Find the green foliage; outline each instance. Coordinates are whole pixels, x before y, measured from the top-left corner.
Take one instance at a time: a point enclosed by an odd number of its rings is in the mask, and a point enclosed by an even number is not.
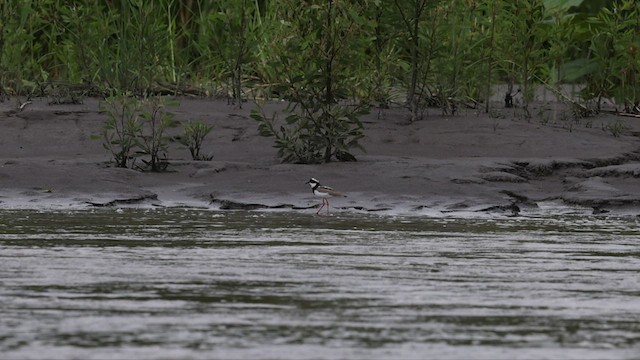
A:
[[[542,66],[547,58],[547,49],[544,45],[547,34],[545,24],[545,8],[542,0],[524,0],[515,2],[503,2],[503,11],[500,15],[500,22],[503,27],[501,33],[500,56],[501,60],[498,64],[512,86],[514,82],[521,85],[524,101],[524,106],[528,118],[527,104],[533,97],[532,81],[535,75],[539,74]]]
[[[591,38],[588,57],[583,61],[588,70],[587,75],[587,87],[583,93],[587,99],[597,99],[599,105],[602,98],[613,98],[617,104],[623,105],[627,111],[634,111],[633,107],[640,103],[640,3],[633,0],[621,0],[614,3],[612,9],[604,8],[594,17],[588,19],[589,26],[588,31]]]
[[[104,148],[110,152],[117,167],[128,168],[132,163],[134,158],[133,155],[137,140],[143,130],[140,121],[140,104],[137,99],[122,95],[124,96],[113,96],[100,103],[100,109],[106,113],[108,117],[103,127],[102,135]]]
[[[365,102],[386,106],[403,102],[411,111],[412,120],[419,119],[428,107],[437,106],[445,113],[453,113],[462,104],[471,106],[489,98],[492,85],[505,82],[521,86],[526,106],[537,84],[557,85],[563,82],[584,82],[587,86],[583,95],[587,99],[612,98],[632,112],[640,97],[638,65],[640,2],[632,0],[405,0],[324,1],[318,0],[222,0],[213,2],[164,0],[153,1],[135,0],[107,1],[5,0],[0,2],[0,100],[8,93],[42,95],[55,84],[69,84],[83,87],[81,93],[101,96],[126,92],[138,96],[195,91],[199,94],[228,94],[238,106],[248,97],[294,99],[291,89],[312,84],[305,92],[324,97],[326,103]]]
[[[205,155],[201,154],[202,144],[205,138],[211,131],[213,127],[208,125],[201,121],[189,121],[183,125],[183,134],[181,138],[181,143],[186,146],[187,146],[191,154],[193,160],[202,161],[208,161],[212,159],[214,155]]]
[[[166,107],[174,107],[178,104],[174,102],[168,102],[166,98],[160,97],[152,97],[143,99],[141,108],[140,117],[142,126],[142,130],[136,140],[136,144],[140,150],[136,153],[151,171],[157,172],[166,170],[168,163],[166,154],[168,150],[168,144],[170,139],[167,133],[167,129],[177,127],[178,123],[174,119],[173,113],[167,110]]]
[[[578,53],[580,50],[575,41],[579,34],[578,26],[579,22],[574,13],[568,12],[571,7],[580,5],[583,0],[544,0],[545,11],[544,20],[542,26],[547,35],[548,51],[546,55],[547,59],[541,66],[541,70],[540,74],[546,81],[549,85],[555,85],[567,80],[567,68],[565,64],[568,56]]]
[[[353,92],[356,97],[378,105],[382,108],[388,107],[393,103],[399,103],[403,101],[402,90],[398,88],[394,75],[399,68],[398,61],[401,46],[395,44],[396,30],[391,19],[392,13],[383,1],[376,1],[367,8],[363,10],[362,15],[359,19],[359,25],[365,35],[361,39],[362,52],[360,58],[355,64],[353,80]]]
[[[420,116],[420,109],[425,107],[424,103],[426,92],[426,87],[429,82],[432,68],[432,62],[440,49],[440,41],[441,18],[435,14],[439,10],[435,6],[436,1],[422,0],[416,0],[406,1],[394,0],[393,4],[396,10],[396,20],[402,27],[403,41],[407,41],[408,46],[402,46],[404,50],[401,54],[401,59],[405,61],[408,77],[400,77],[407,89],[406,103],[411,111],[411,121],[417,120]]]
[[[202,25],[206,30],[203,34],[203,41],[199,49],[209,61],[217,66],[218,74],[226,84],[229,90],[225,91],[229,99],[233,100],[238,107],[242,107],[244,73],[247,66],[247,62],[252,58],[260,31],[260,16],[257,2],[248,0],[226,0],[215,2],[211,11],[207,16],[200,19]]]
[[[290,103],[284,111],[286,124],[282,124],[275,112],[270,117],[260,110],[253,110],[250,116],[259,123],[259,132],[262,136],[275,138],[275,146],[278,150],[278,156],[285,162],[310,164],[328,162],[335,158],[340,161],[356,161],[355,157],[351,152],[353,147],[365,151],[358,142],[364,137],[362,124],[358,117],[368,112],[367,108],[360,106],[351,107],[334,104],[325,104],[318,102],[316,98],[310,97],[302,102]]]
[[[0,83],[4,91],[21,89],[23,79],[28,79],[34,82],[46,81],[49,77],[49,73],[56,70],[51,65],[51,53],[47,47],[52,45],[50,36],[52,32],[50,29],[53,24],[48,24],[44,19],[51,6],[51,1],[36,5],[30,2],[24,2],[17,0],[7,0],[0,2]]]
[[[460,1],[454,1],[449,3],[443,3],[437,8],[434,15],[440,22],[432,35],[441,45],[433,60],[433,73],[429,78],[427,87],[431,103],[440,108],[443,114],[455,114],[460,104],[470,104],[480,99],[480,85],[490,81],[486,71],[482,71],[484,56],[489,56],[485,49],[489,44],[489,38],[481,35],[483,31],[490,31],[490,22],[479,23],[475,21],[483,18],[482,14],[492,9],[475,6]]]
[[[350,106],[344,103],[349,94],[349,70],[358,59],[358,46],[364,43],[358,25],[360,18],[353,8],[342,2],[318,1],[311,6],[301,5],[292,0],[290,5],[298,7],[282,25],[291,36],[274,45],[273,56],[270,60],[273,67],[279,69],[285,81],[274,89],[288,104],[284,112],[286,125],[278,126],[277,114],[267,115],[262,111],[252,111],[252,117],[259,122],[260,135],[275,137],[275,145],[282,160],[286,162],[307,163],[329,162],[335,159],[342,161],[353,161],[356,157],[350,152],[352,148],[361,148],[359,141],[363,136],[362,125],[358,117],[367,112],[364,104]]]
[[[168,106],[176,106],[176,103],[169,102],[164,98],[158,97],[146,98],[142,100],[126,95],[110,96],[100,104],[100,109],[108,115],[103,127],[102,136],[104,148],[110,152],[117,167],[127,168],[132,167],[143,168],[134,164],[136,159],[140,158],[145,165],[152,171],[161,171],[166,170],[168,163],[166,157],[167,148],[170,139],[167,133],[168,128],[177,127],[177,123],[173,118],[173,114],[164,108]]]
[[[497,56],[498,40],[505,34],[499,32],[506,29],[496,25],[497,20],[502,20],[496,14],[502,14],[503,1],[456,1],[422,0],[401,1],[393,0],[391,4],[392,11],[386,20],[396,25],[394,46],[399,49],[395,62],[401,65],[392,70],[398,81],[406,90],[406,103],[411,112],[411,121],[421,119],[426,108],[434,106],[440,108],[443,114],[455,113],[460,105],[473,106],[478,102],[489,98],[491,86],[496,78],[494,70]]]

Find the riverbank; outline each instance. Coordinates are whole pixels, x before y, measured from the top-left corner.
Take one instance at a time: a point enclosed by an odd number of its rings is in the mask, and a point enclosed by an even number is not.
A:
[[[29,208],[36,209],[107,206],[175,206],[220,209],[290,209],[310,212],[319,203],[305,183],[311,176],[349,195],[331,200],[332,210],[400,213],[435,216],[445,216],[466,213],[491,213],[517,215],[569,211],[633,215],[640,214],[640,119],[604,114],[594,117],[574,119],[570,111],[554,103],[537,103],[531,110],[532,118],[527,120],[521,109],[505,109],[497,102],[489,115],[475,109],[464,109],[454,116],[442,116],[438,109],[431,109],[423,120],[409,124],[406,109],[375,109],[363,119],[366,137],[362,143],[367,153],[356,153],[357,162],[314,165],[280,164],[271,139],[258,136],[256,123],[248,116],[254,104],[246,102],[241,110],[223,100],[183,98],[174,112],[177,120],[200,119],[214,127],[203,145],[204,152],[214,156],[212,161],[191,161],[189,151],[177,142],[172,143],[167,154],[170,163],[167,173],[154,173],[113,167],[109,153],[91,135],[100,134],[106,115],[98,110],[98,99],[86,99],[79,105],[49,105],[46,99],[35,99],[21,111],[17,111],[14,99],[0,104],[0,208]]]

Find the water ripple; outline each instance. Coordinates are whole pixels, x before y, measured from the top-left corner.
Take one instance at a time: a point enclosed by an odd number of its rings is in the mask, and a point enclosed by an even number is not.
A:
[[[348,215],[320,218],[307,214],[285,213],[217,212],[169,209],[105,211],[36,212],[20,210],[0,212],[0,352],[8,358],[127,358],[421,358],[426,354],[435,358],[634,358],[640,349],[640,297],[638,229],[635,219],[608,219],[581,217],[522,219],[438,219]]]

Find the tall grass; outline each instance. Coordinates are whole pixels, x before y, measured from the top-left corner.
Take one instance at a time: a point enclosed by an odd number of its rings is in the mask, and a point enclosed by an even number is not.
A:
[[[339,98],[386,104],[398,101],[413,109],[415,117],[423,107],[436,105],[447,111],[455,111],[456,106],[486,100],[492,83],[513,82],[521,85],[527,100],[538,83],[554,84],[564,81],[587,82],[589,91],[584,97],[612,97],[631,105],[640,97],[637,74],[640,70],[637,53],[640,43],[638,31],[638,2],[631,0],[608,0],[585,2],[581,0],[528,0],[515,3],[508,0],[364,0],[356,2],[334,2],[347,16],[337,17],[333,26],[349,33],[338,42],[342,58],[333,72],[341,92]],[[285,83],[291,72],[282,72],[282,59],[300,69],[313,62],[326,60],[336,48],[324,48],[311,59],[308,51],[285,52],[294,48],[308,49],[327,25],[317,19],[299,20],[297,10],[307,7],[306,16],[317,14],[313,9],[326,5],[326,0],[307,0],[303,3],[291,0],[229,0],[207,1],[185,0],[64,0],[2,0],[0,4],[0,94],[43,94],[51,83],[75,84],[96,95],[164,93],[174,94],[189,93],[226,96],[239,107],[245,99],[278,96],[272,90]]]

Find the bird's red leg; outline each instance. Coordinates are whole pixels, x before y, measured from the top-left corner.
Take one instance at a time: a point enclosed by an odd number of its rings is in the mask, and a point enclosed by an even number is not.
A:
[[[328,199],[324,199],[326,200],[327,210],[327,214],[329,214],[329,203]]]
[[[321,205],[318,210],[316,214],[319,215],[319,214],[321,210],[324,206],[324,199],[325,201],[324,197]]]

